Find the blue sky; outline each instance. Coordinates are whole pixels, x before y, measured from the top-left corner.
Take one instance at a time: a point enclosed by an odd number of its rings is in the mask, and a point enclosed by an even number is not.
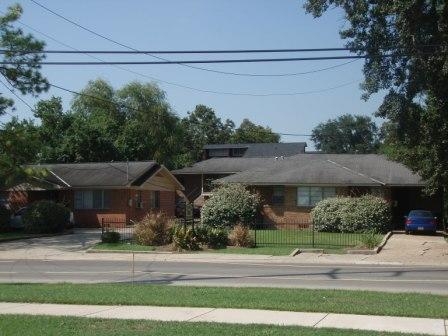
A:
[[[99,33],[140,50],[301,48],[343,47],[344,43],[337,32],[344,24],[343,12],[332,9],[320,19],[315,19],[302,8],[303,2],[298,0],[220,0],[131,0],[125,1],[111,0],[73,1],[36,0],[53,10]],[[309,133],[318,123],[345,113],[371,115],[377,108],[382,98],[380,94],[365,102],[361,98],[360,82],[362,78],[362,60],[330,70],[305,75],[282,77],[250,77],[225,75],[192,69],[178,65],[123,66],[139,75],[108,66],[59,67],[46,65],[42,70],[50,82],[76,91],[81,90],[90,79],[103,78],[117,88],[133,80],[150,81],[149,77],[200,89],[223,92],[260,94],[295,93],[322,90],[347,84],[340,88],[319,93],[282,96],[261,97],[205,93],[155,81],[166,92],[168,100],[176,113],[183,117],[198,104],[211,106],[222,119],[230,118],[238,123],[246,117],[279,133]],[[120,47],[80,29],[45,11],[28,0],[19,1],[25,10],[21,22],[77,49],[121,50]],[[346,60],[243,64],[197,65],[206,68],[223,71],[243,73],[264,73],[271,74],[304,72],[328,67],[346,62]],[[24,30],[47,42],[47,49],[63,49],[67,48],[24,26]],[[61,96],[66,107],[72,99],[71,94],[52,88],[48,93],[38,97]],[[114,57],[98,56],[110,60],[155,60],[147,55],[137,56],[122,55]],[[86,61],[91,59],[84,55],[49,56],[48,60],[61,60]],[[29,119],[33,115],[26,106],[18,102],[15,114]],[[204,59],[208,56],[162,55],[173,60],[187,57]],[[283,136],[281,141],[309,141],[306,137]],[[0,6],[3,12],[8,5],[17,1],[3,1]],[[37,100],[26,95],[25,100],[33,105]],[[279,57],[288,55],[263,54],[259,57]],[[212,57],[230,58],[230,55],[216,55]]]

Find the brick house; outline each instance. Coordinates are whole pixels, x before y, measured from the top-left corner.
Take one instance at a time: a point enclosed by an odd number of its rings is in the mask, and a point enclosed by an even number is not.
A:
[[[140,161],[138,162],[111,162],[60,164],[48,164],[31,167],[43,169],[46,176],[31,183],[25,183],[3,191],[2,197],[10,206],[14,210],[41,199],[49,199],[66,204],[73,212],[75,225],[81,227],[99,227],[102,221],[126,222],[139,220],[151,211],[162,211],[173,217],[175,213],[175,203],[176,193],[181,192],[184,188],[169,170],[153,161]]]
[[[328,197],[341,196],[358,196],[364,194],[372,194],[385,198],[391,204],[395,228],[402,228],[404,217],[411,209],[429,209],[442,219],[443,197],[441,193],[428,197],[423,194],[424,183],[419,176],[400,163],[394,162],[381,155],[371,154],[338,154],[302,153],[289,156],[262,157],[252,158],[223,157],[206,159],[190,167],[172,172],[190,188],[195,184],[203,194],[196,199],[202,200],[210,195],[206,178],[217,177],[212,183],[243,183],[260,194],[263,203],[259,220],[266,224],[277,226],[284,224],[309,222],[311,210],[317,202]]]

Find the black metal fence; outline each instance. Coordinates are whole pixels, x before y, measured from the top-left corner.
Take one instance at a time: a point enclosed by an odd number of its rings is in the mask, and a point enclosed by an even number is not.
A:
[[[277,245],[303,247],[320,248],[328,248],[353,247],[358,245],[362,245],[369,234],[363,233],[344,233],[324,232],[316,231],[311,221],[302,220],[294,222],[278,224],[274,226],[262,223],[254,225],[252,232],[257,246],[270,246]]]
[[[320,232],[315,230],[311,221],[304,220],[274,225],[259,223],[252,226],[251,230],[256,246],[260,247],[265,246],[284,246],[299,247],[322,248],[330,248],[353,247],[358,245],[362,245],[366,237],[370,234],[362,233],[346,233]],[[126,221],[103,219],[101,225],[103,233],[111,231],[120,233],[120,242],[132,242],[134,239],[134,222],[126,223]],[[182,218],[174,219],[174,224],[189,226],[193,225],[197,228],[201,225],[199,218],[189,221]],[[377,236],[381,239],[381,234]]]

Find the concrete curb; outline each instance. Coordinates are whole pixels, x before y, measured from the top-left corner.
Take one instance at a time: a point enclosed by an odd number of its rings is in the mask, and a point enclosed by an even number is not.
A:
[[[390,231],[386,233],[381,242],[378,246],[373,249],[350,249],[345,252],[348,254],[356,254],[373,255],[378,254],[382,249],[385,245],[390,237],[393,235],[393,231]]]
[[[92,247],[88,249],[87,248],[86,253],[113,253],[138,254],[173,254],[176,252],[164,251],[143,251],[123,250],[111,250],[95,249]]]

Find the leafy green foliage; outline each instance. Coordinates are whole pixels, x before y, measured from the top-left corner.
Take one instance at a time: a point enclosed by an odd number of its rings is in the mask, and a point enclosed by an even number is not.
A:
[[[324,123],[321,123],[313,129],[311,139],[315,144],[317,149],[327,153],[375,153],[379,147],[379,133],[376,124],[372,122],[370,117],[362,116],[353,116],[348,114],[340,116],[336,119],[331,119]]]
[[[106,244],[114,243],[118,243],[120,240],[120,233],[115,231],[107,231],[102,233],[101,238],[102,243],[108,243]]]
[[[201,212],[202,223],[207,226],[221,228],[231,228],[238,223],[249,225],[253,223],[261,200],[257,194],[253,194],[242,185],[238,184],[226,184],[219,187],[213,191],[213,195],[205,202]]]
[[[372,231],[379,232],[385,232],[390,228],[391,216],[391,211],[389,203],[382,198],[369,195],[365,195],[360,197],[343,197],[329,198],[321,201],[315,206],[311,212],[314,228],[316,231],[331,232],[368,232]]]
[[[203,241],[207,246],[208,247],[213,249],[224,248],[228,245],[228,230],[224,228],[208,227],[206,227],[206,231],[205,240]]]
[[[260,125],[257,125],[245,118],[240,125],[235,131],[230,140],[233,143],[278,143],[280,139],[279,134],[273,133],[270,127],[264,127]]]
[[[135,225],[134,232],[134,238],[138,244],[143,245],[149,245],[158,246],[168,244],[171,242],[172,221],[166,214],[162,212],[152,213],[148,214],[140,221]]]
[[[19,28],[12,26],[21,16],[23,11],[21,6],[17,4],[8,8],[6,13],[0,17],[0,48],[7,50],[1,57],[1,61],[7,63],[13,63],[0,65],[0,73],[12,87],[24,95],[29,94],[37,95],[42,92],[48,90],[49,86],[47,81],[40,73],[40,62],[46,57],[42,52],[45,44],[41,41],[37,40],[30,34],[26,34]],[[5,97],[0,93],[0,115],[4,114],[7,109],[13,106],[13,99]],[[31,51],[23,54],[22,50]]]
[[[199,240],[192,227],[185,227],[182,225],[178,225],[173,227],[173,234],[172,238],[174,247],[179,250],[188,250],[195,251],[200,250],[200,244]]]
[[[376,247],[381,243],[382,239],[382,235],[377,234],[375,231],[370,231],[360,236],[360,247],[364,247],[370,249],[372,249]]]
[[[22,218],[26,231],[32,233],[55,233],[63,231],[69,220],[70,213],[68,209],[61,204],[46,200],[44,200],[33,203],[25,213]]]
[[[181,123],[186,133],[185,145],[192,161],[196,161],[201,159],[202,149],[205,144],[217,144],[230,142],[231,135],[233,134],[235,125],[232,120],[227,119],[224,123],[220,118],[216,116],[215,111],[211,108],[204,105],[197,105],[193,112],[189,112],[187,117],[183,118]]]
[[[308,0],[305,4],[306,11],[319,18],[328,8],[339,7],[345,12],[345,24],[340,33],[342,38],[347,40],[347,45],[354,53],[367,55],[364,65],[364,81],[363,85],[365,99],[382,90],[389,90],[376,116],[388,119],[388,124],[386,128],[386,147],[384,151],[394,159],[399,160],[421,175],[427,182],[427,192],[432,193],[448,185],[448,141],[448,115],[448,55],[445,48],[448,43],[448,1],[401,0],[376,2],[368,0],[353,1],[349,0]]]

